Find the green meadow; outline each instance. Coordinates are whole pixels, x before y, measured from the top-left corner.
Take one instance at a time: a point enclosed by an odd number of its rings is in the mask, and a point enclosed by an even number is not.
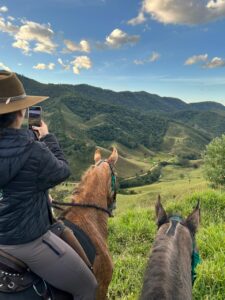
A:
[[[163,171],[160,181],[151,185],[130,189],[133,192],[129,195],[118,195],[117,209],[114,218],[110,219],[109,234],[109,246],[113,256],[114,266],[114,272],[109,291],[109,299],[133,300],[138,299],[141,289],[143,280],[143,276],[156,232],[154,209],[154,205],[159,192],[164,206],[168,212],[174,212],[186,217],[192,210],[199,198],[201,201],[201,224],[197,236],[197,242],[202,260],[202,264],[197,267],[198,276],[193,289],[193,298],[197,300],[221,300],[225,298],[225,191],[209,189],[203,177],[201,169],[194,170],[189,168],[186,169],[173,166],[167,166]]]
[[[162,173],[159,181],[153,184],[126,190],[126,194],[119,194],[117,200],[117,208],[115,212],[115,216],[109,220],[109,246],[114,262],[114,270],[113,279],[110,285],[108,295],[110,300],[137,300],[141,290],[145,268],[150,254],[152,244],[156,234],[155,214],[154,207],[158,194],[161,194],[162,202],[167,212],[173,213],[177,213],[185,217],[190,213],[195,206],[199,198],[201,202],[201,223],[196,238],[202,260],[202,262],[197,268],[197,272],[198,276],[193,289],[193,299],[198,300],[225,300],[225,191],[210,189],[207,182],[204,180],[201,167],[196,169],[192,168],[185,168],[173,165],[168,165],[162,169]],[[53,197],[69,200],[74,185],[60,185],[53,193]]]

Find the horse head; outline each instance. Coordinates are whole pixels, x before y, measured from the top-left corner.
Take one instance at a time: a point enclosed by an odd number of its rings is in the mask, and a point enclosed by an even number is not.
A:
[[[81,181],[77,188],[74,192],[73,200],[81,206],[89,208],[94,208],[106,212],[110,216],[112,216],[112,212],[116,205],[116,179],[115,166],[118,159],[118,153],[115,147],[112,152],[108,159],[102,159],[101,153],[99,149],[95,150],[94,158],[95,164],[89,168],[83,176]]]
[[[95,165],[95,166],[94,170],[96,174],[99,173],[101,174],[101,181],[105,181],[106,179],[107,192],[106,190],[107,200],[107,208],[110,212],[111,213],[116,207],[116,179],[115,166],[118,159],[118,154],[117,150],[114,146],[111,154],[108,159],[102,159],[101,153],[100,149],[96,149],[94,157]]]
[[[186,232],[188,231],[190,235],[192,240],[194,240],[200,221],[200,201],[199,201],[194,209],[186,219],[184,219],[181,217],[176,215],[172,215],[168,216],[165,210],[162,205],[160,196],[158,196],[158,199],[155,206],[155,210],[156,214],[158,229],[162,232],[169,234],[171,233],[170,229],[174,224],[175,230],[177,226],[183,229],[181,231],[185,230]]]
[[[141,297],[142,300],[153,299],[181,299],[192,300],[192,285],[196,277],[195,267],[200,261],[196,245],[195,237],[200,221],[200,205],[199,200],[193,211],[185,218],[174,214],[168,215],[161,202],[160,196],[159,196],[155,206],[158,230],[146,271]]]

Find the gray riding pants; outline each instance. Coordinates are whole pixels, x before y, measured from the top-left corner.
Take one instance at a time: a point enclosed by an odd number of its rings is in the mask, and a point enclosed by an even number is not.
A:
[[[95,277],[86,265],[74,250],[67,244],[52,232],[49,231],[39,238],[29,243],[17,245],[0,245],[0,249],[18,258],[27,264],[30,269],[53,286],[59,289],[67,292],[73,295],[74,300],[91,300],[95,299],[97,284]]]

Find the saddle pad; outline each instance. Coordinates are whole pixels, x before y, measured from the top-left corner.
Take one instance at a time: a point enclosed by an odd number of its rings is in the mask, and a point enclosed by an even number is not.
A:
[[[95,258],[96,254],[96,250],[91,240],[87,234],[78,226],[66,219],[62,219],[65,225],[71,229],[81,245],[85,252],[91,264],[93,265],[94,263]]]

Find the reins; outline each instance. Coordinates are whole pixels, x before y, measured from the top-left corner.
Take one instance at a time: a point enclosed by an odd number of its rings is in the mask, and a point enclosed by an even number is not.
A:
[[[108,217],[113,217],[112,210],[113,210],[113,206],[111,211],[111,209],[104,208],[100,206],[94,204],[86,203],[77,203],[73,202],[67,203],[60,202],[53,200],[52,203],[52,207],[57,208],[55,209],[63,210],[60,206],[79,207],[87,208],[91,208],[102,211],[103,212],[108,214],[110,216]],[[106,160],[101,160],[97,165],[98,167],[101,163],[106,162],[107,162],[110,168],[111,174],[111,186],[112,190],[114,193],[114,200],[115,202],[116,192],[116,176],[113,169],[112,165]]]
[[[90,204],[74,203],[75,202],[68,203],[64,203],[57,201],[53,200],[52,203],[53,205],[52,206],[57,209],[61,210],[63,209],[59,206],[65,206],[76,207],[91,208],[102,211],[105,213],[106,213],[111,217],[113,216],[111,212],[107,209],[94,204]]]

